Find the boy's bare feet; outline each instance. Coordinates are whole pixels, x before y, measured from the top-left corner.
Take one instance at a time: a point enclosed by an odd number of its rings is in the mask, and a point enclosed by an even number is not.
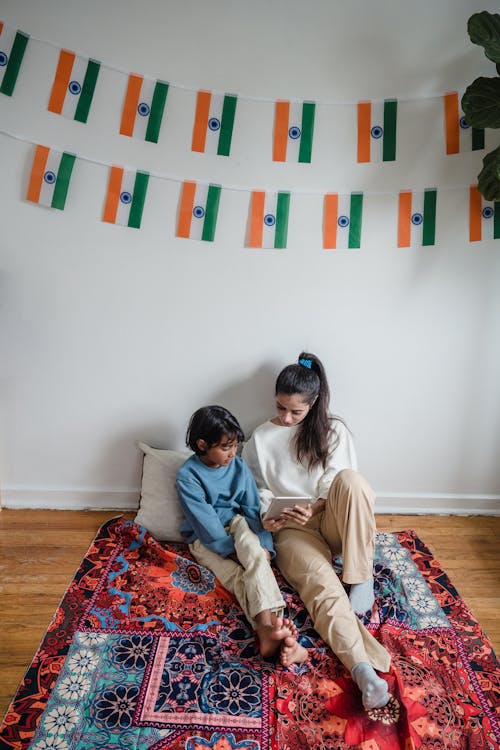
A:
[[[268,658],[274,655],[279,649],[282,642],[288,637],[295,637],[297,630],[291,620],[273,615],[272,617],[271,624],[259,624],[257,627],[257,632],[259,639],[259,650],[263,658]]]
[[[286,667],[294,663],[300,664],[306,661],[308,657],[308,650],[299,644],[295,637],[287,636],[284,640],[281,646],[280,660],[283,667]]]

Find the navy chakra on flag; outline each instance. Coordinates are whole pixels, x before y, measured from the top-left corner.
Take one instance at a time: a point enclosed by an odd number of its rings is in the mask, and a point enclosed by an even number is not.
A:
[[[79,95],[81,92],[81,86],[79,82],[75,80],[69,82],[68,88],[69,92],[74,95]]]
[[[338,225],[342,228],[344,228],[348,226],[350,222],[348,217],[344,215],[340,215],[338,219]]]
[[[465,117],[463,116],[462,116],[459,121],[460,128],[465,129],[471,128]]]
[[[216,131],[220,129],[221,125],[219,119],[215,117],[211,117],[208,121],[208,128],[212,131]]]
[[[45,172],[44,177],[44,181],[48,184],[54,184],[56,180],[56,176],[54,172],[49,170],[49,171]]]
[[[205,211],[203,207],[199,205],[198,205],[194,207],[193,212],[194,217],[200,219],[204,217],[205,213]]]
[[[370,132],[372,137],[375,139],[380,139],[383,135],[383,129],[380,125],[376,125],[372,127]]]
[[[264,217],[264,224],[269,227],[270,227],[274,226],[276,222],[276,217],[272,214],[266,214]]]
[[[131,203],[132,199],[132,197],[131,193],[127,191],[124,191],[120,193],[120,200],[122,203],[127,205]]]
[[[483,218],[488,219],[492,218],[494,214],[494,210],[491,206],[487,206],[483,208],[482,213]]]
[[[140,102],[137,109],[139,115],[144,117],[149,115],[150,111],[150,108],[148,104],[144,102]]]
[[[0,52],[0,66],[4,66],[7,65],[8,61],[8,56],[5,52],[1,51]]]
[[[289,128],[288,134],[291,139],[295,140],[301,137],[301,129],[297,126],[293,126]]]
[[[411,217],[411,222],[416,226],[417,226],[421,225],[423,221],[423,217],[422,214],[417,212],[418,213],[414,213]]]

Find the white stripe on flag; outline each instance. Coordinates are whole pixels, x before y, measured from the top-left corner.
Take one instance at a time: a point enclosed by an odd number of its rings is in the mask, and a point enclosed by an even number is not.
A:
[[[135,181],[136,175],[136,171],[132,170],[124,170],[120,191],[120,197],[117,210],[115,223],[119,225],[127,226],[128,224],[133,195]]]
[[[216,94],[211,93],[211,96],[208,121],[206,124],[207,129],[206,134],[205,149],[205,153],[217,154],[220,135],[221,131],[222,117],[224,101],[224,95]]]
[[[50,149],[44,172],[44,176],[42,180],[42,185],[40,193],[39,204],[51,207],[58,172],[63,153],[59,151]]]
[[[384,101],[371,101],[371,108],[370,141],[370,161],[373,163],[381,163],[383,159],[384,125]]]
[[[267,192],[265,196],[264,213],[263,227],[262,248],[274,248],[275,242],[277,211],[277,206],[278,192]],[[274,223],[270,224],[266,222],[266,218],[274,217]]]
[[[338,194],[337,234],[336,249],[347,249],[349,245],[350,217],[350,212],[351,194]]]
[[[291,102],[290,105],[288,127],[286,160],[289,162],[299,162],[299,153],[301,141],[302,127],[302,118],[303,104],[301,103]]]
[[[89,58],[84,58],[76,56],[74,61],[68,87],[65,94],[65,97],[61,114],[66,117],[73,119],[77,108],[83,86],[85,76],[89,62]],[[74,94],[74,90],[79,86],[79,92]]]
[[[153,79],[144,77],[142,83],[137,108],[135,114],[135,118],[133,132],[133,137],[145,140],[146,133],[149,121],[149,117],[156,83],[156,79]],[[148,112],[146,112],[146,108],[150,108]]]
[[[410,247],[421,246],[423,238],[424,199],[425,194],[424,191],[412,191],[411,217],[410,220]]]
[[[196,187],[193,207],[191,221],[190,238],[196,240],[201,240],[206,216],[206,208],[209,185],[203,184],[197,184]]]

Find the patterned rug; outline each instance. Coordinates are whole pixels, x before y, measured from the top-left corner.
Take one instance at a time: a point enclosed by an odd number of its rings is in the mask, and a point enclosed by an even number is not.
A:
[[[307,663],[286,668],[260,659],[254,635],[238,606],[209,571],[195,564],[184,545],[159,544],[141,527],[120,517],[103,524],[69,587],[0,728],[0,748],[44,750],[161,750],[319,750],[382,750],[397,748],[404,750],[499,750],[500,668],[488,639],[427,548],[412,531],[377,534],[375,573],[377,602],[366,625],[391,653],[393,661],[387,679],[392,697],[386,708],[364,712],[359,692],[349,675],[314,630],[301,601],[277,573],[290,615],[298,627],[300,642],[311,650]]]

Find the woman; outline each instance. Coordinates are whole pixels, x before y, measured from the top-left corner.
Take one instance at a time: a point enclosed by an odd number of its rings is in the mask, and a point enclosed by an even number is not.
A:
[[[373,509],[375,496],[369,485],[356,471],[356,458],[351,436],[343,422],[329,414],[329,386],[322,363],[315,355],[302,352],[297,363],[285,367],[278,376],[275,390],[277,415],[257,428],[242,452],[254,474],[261,498],[262,512],[266,510],[273,496],[311,496],[311,505],[285,510],[278,520],[264,522],[264,527],[274,533],[278,566],[285,577],[297,591],[311,615],[315,628],[348,670],[361,691],[364,707],[368,709],[384,706],[390,698],[386,682],[374,671],[387,672],[390,666],[390,654],[366,629],[354,613],[370,610],[374,602],[373,579],[374,542],[376,529]],[[332,559],[340,553],[343,559],[343,582],[350,585],[349,596],[332,567]]]

